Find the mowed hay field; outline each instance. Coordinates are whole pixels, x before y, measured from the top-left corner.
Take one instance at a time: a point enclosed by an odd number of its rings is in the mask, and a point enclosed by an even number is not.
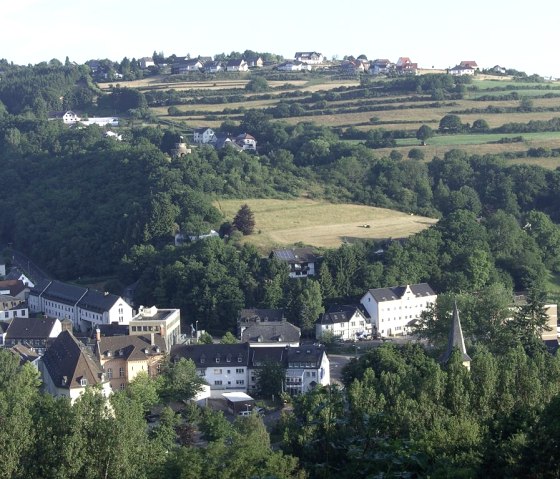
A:
[[[263,252],[279,246],[292,245],[299,242],[316,247],[335,248],[346,242],[350,242],[360,239],[373,239],[402,238],[418,232],[436,223],[436,219],[413,215],[387,209],[351,204],[335,204],[302,198],[293,200],[257,199],[235,200],[220,200],[215,202],[215,206],[221,210],[227,220],[232,220],[236,213],[243,204],[248,204],[255,215],[255,233],[243,239],[255,245]],[[369,229],[363,226],[370,224]]]

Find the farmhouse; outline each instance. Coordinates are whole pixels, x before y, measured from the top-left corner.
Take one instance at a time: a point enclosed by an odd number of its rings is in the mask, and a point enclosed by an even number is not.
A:
[[[400,57],[396,64],[396,71],[398,74],[405,75],[411,74],[413,75],[417,74],[418,64],[411,62],[410,57]]]
[[[256,139],[251,135],[247,133],[243,133],[235,137],[235,143],[237,143],[243,150],[247,150],[256,151]]]
[[[199,144],[203,144],[216,143],[217,139],[215,132],[211,128],[205,127],[204,127],[193,130],[193,142]]]
[[[374,331],[384,337],[408,334],[412,322],[419,318],[421,313],[428,309],[430,305],[435,303],[437,296],[430,286],[426,283],[408,285],[385,288],[372,289],[365,293],[360,302],[369,314]]]
[[[216,73],[224,70],[224,66],[222,62],[218,61],[210,61],[206,63],[205,63],[203,67],[203,70],[208,73]]]

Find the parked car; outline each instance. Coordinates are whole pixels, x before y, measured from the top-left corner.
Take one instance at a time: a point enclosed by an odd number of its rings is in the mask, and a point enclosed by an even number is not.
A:
[[[248,410],[243,410],[245,411],[241,411],[237,414],[240,416],[250,416],[252,413],[252,411]]]

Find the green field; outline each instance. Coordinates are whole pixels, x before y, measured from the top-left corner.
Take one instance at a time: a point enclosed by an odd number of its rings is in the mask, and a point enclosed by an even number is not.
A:
[[[302,198],[294,200],[253,199],[241,200],[220,200],[215,202],[215,206],[221,210],[227,220],[231,220],[242,205],[248,204],[256,217],[255,233],[244,240],[257,246],[261,251],[265,252],[275,247],[301,243],[312,246],[330,248],[337,247],[346,242],[350,242],[360,239],[380,239],[405,237],[418,232],[436,223],[436,219],[412,215],[392,210],[351,204],[335,204]],[[363,226],[370,225],[369,229]]]
[[[531,143],[537,141],[560,140],[560,132],[539,132],[537,133],[511,134],[468,134],[442,135],[436,136],[428,140],[428,145],[440,146],[477,145],[491,143],[495,143],[504,138],[508,138],[523,137],[525,144]],[[419,142],[415,139],[400,139],[396,141],[398,146],[418,146]]]

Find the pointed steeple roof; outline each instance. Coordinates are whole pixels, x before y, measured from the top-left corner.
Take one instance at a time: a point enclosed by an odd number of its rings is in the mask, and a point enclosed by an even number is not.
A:
[[[462,330],[456,300],[454,304],[452,322],[451,329],[449,335],[447,348],[441,359],[441,363],[447,363],[452,355],[454,349],[456,348],[461,352],[463,362],[471,362],[471,357],[467,354]]]

